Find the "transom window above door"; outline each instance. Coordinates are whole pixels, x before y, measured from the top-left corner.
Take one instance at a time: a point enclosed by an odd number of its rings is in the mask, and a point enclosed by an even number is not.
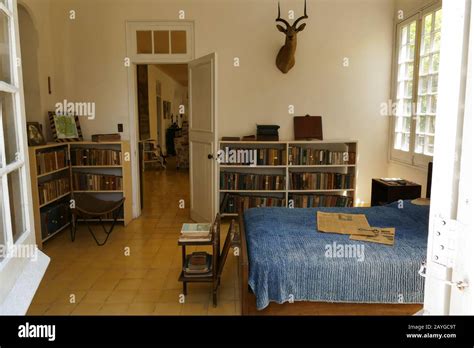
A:
[[[193,24],[189,22],[127,22],[127,31],[129,36],[128,43],[129,41],[128,54],[133,54],[133,61],[138,62],[146,62],[152,59],[155,63],[157,59],[161,62],[187,62],[193,59],[194,54],[193,39]]]

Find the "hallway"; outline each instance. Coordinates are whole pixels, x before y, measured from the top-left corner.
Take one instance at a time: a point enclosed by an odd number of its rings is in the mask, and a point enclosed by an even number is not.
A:
[[[179,297],[182,292],[182,284],[177,281],[181,267],[181,249],[176,245],[182,223],[189,222],[189,172],[176,170],[171,158],[167,170],[150,170],[145,172],[144,189],[144,207],[141,217],[130,223],[127,227],[117,226],[106,245],[98,248],[84,225],[80,228],[75,243],[71,242],[68,229],[45,244],[44,251],[52,260],[29,310],[30,315],[212,315],[235,315],[240,313],[240,303],[238,299],[237,263],[236,258],[229,255],[223,274],[218,295],[218,308],[212,307],[211,284],[190,284],[184,305],[179,303]],[[179,209],[179,202],[182,198],[185,202],[185,209]],[[221,233],[227,233],[227,225],[223,224]],[[188,252],[197,250],[188,247]]]

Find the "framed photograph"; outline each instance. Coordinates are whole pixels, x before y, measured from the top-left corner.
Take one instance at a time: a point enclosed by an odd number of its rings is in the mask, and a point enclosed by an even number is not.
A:
[[[59,115],[54,112],[49,112],[48,114],[51,128],[53,136],[53,140],[57,142],[72,142],[83,141],[83,137],[80,125],[78,116],[70,115]]]
[[[27,122],[27,128],[28,146],[34,146],[45,145],[46,143],[45,139],[44,138],[42,130],[42,126],[40,123],[36,122]]]

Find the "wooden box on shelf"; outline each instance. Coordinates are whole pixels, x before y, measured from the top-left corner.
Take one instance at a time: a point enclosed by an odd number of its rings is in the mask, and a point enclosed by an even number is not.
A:
[[[30,147],[29,152],[33,207],[37,246],[42,249],[43,243],[69,226],[70,222],[70,201],[72,193],[78,194],[85,192],[96,194],[107,200],[107,197],[119,196],[119,198],[126,197],[124,205],[124,215],[121,220],[126,226],[132,219],[131,161],[125,161],[124,154],[131,152],[129,142],[87,142],[59,143]],[[75,186],[74,177],[85,172],[90,172],[100,177],[115,177],[120,178],[121,187],[114,189],[109,185],[103,189],[94,190],[88,187],[83,190]],[[86,151],[78,156],[76,152],[81,150]],[[75,155],[74,161],[71,155]]]

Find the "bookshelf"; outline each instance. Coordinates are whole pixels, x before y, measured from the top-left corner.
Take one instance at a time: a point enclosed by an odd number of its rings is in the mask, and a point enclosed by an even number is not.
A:
[[[325,140],[323,141],[251,141],[220,141],[219,146],[221,153],[219,164],[219,194],[220,212],[222,216],[236,216],[235,197],[240,195],[247,207],[260,206],[308,207],[313,206],[353,206],[355,201],[357,180],[357,163],[358,159],[357,140]],[[278,185],[275,185],[274,177],[279,177]],[[252,165],[248,164],[249,160],[253,160]]]
[[[132,219],[131,162],[125,160],[124,154],[130,153],[130,146],[128,142],[91,142],[57,143],[40,146],[30,147],[29,153],[35,227],[38,247],[42,248],[44,242],[66,229],[70,224],[70,204],[71,194],[92,193],[102,200],[112,200],[128,197],[125,201],[123,215],[119,221],[127,225]]]

